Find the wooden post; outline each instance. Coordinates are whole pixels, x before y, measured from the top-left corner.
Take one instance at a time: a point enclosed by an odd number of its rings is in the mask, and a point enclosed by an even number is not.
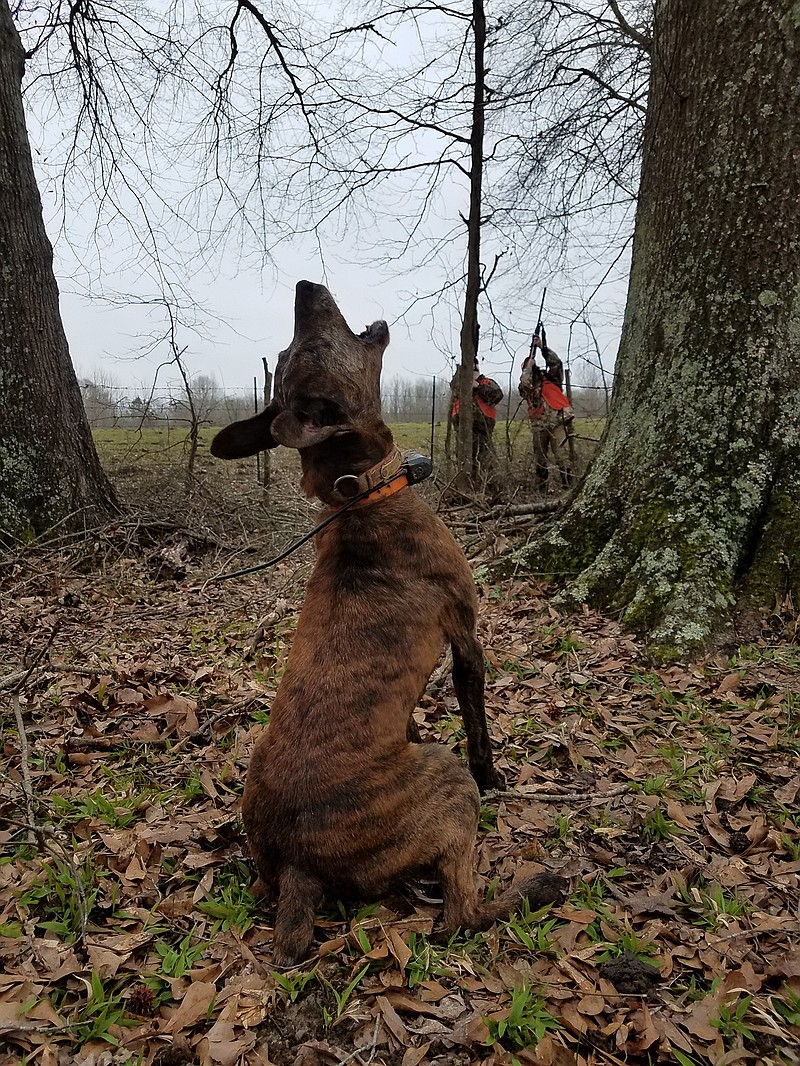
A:
[[[269,369],[266,357],[262,357],[264,373],[264,392],[263,396],[265,408],[269,406],[272,396],[272,374]],[[268,450],[263,453],[262,476],[262,484],[265,490],[269,489],[271,478],[271,454]]]
[[[507,409],[506,418],[506,455],[509,477],[512,466],[511,418],[511,403],[513,384],[514,362],[514,358],[512,355],[512,363],[508,373]]]
[[[434,461],[435,420],[436,412],[436,378],[434,374],[432,381],[431,419],[430,446],[430,452],[431,460]]]
[[[254,414],[258,414],[258,400],[257,379],[254,375],[253,385]],[[256,462],[257,482],[261,484],[261,453],[256,453]]]
[[[574,425],[569,427],[565,424],[565,430],[567,442],[569,450],[571,474],[574,480],[577,474],[574,438]],[[568,366],[565,370],[565,391],[572,409],[572,396],[571,371]]]
[[[454,378],[451,382],[447,403],[446,418],[445,453],[445,458],[447,466],[446,475],[446,480],[450,481],[452,455],[451,451],[452,433],[452,412],[454,399],[457,394],[453,387]]]

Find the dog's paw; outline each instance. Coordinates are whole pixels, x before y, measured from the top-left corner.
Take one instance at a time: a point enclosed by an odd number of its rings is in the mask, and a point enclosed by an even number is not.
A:
[[[471,771],[481,793],[482,794],[493,790],[502,791],[506,788],[505,775],[493,765],[489,764],[479,766],[471,767]]]
[[[308,953],[303,951],[299,952],[288,948],[282,948],[274,943],[272,956],[273,964],[276,969],[290,969],[295,967],[302,963],[306,957]]]

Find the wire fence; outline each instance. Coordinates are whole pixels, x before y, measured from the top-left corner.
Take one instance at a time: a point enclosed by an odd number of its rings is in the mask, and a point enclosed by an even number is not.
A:
[[[211,379],[197,378],[191,385],[191,403],[184,387],[178,384],[148,389],[111,384],[85,379],[80,382],[85,410],[92,430],[157,428],[178,434],[186,431],[194,424],[207,427],[223,426],[235,420],[248,417],[264,405],[264,387],[255,378],[253,388],[222,388]],[[452,400],[449,381],[441,378],[405,378],[395,377],[382,388],[382,406],[384,419],[388,424],[411,423],[446,423]],[[576,419],[603,419],[607,416],[610,399],[610,385],[568,383]],[[499,380],[505,398],[497,405],[498,421],[526,420],[527,411],[514,382]]]
[[[192,472],[200,433],[248,417],[265,405],[265,384],[254,377],[253,388],[221,388],[212,378],[199,377],[190,382],[191,398],[179,383],[144,389],[83,379],[80,384],[89,424],[108,454],[130,455],[132,445],[148,456],[148,463],[176,470],[185,467]],[[448,419],[453,396],[448,379],[396,377],[383,385],[382,402],[384,420],[392,427],[398,446],[431,454],[436,468],[447,476],[457,445]],[[579,476],[595,453],[610,404],[610,375],[605,375],[603,386],[592,382],[568,385],[575,419],[556,433],[555,451],[547,461],[553,469],[566,467]],[[497,408],[497,420],[493,435],[496,476],[510,488],[532,484],[536,462],[527,406],[518,393],[517,381],[509,380],[498,382],[505,393]],[[268,452],[252,458],[254,480],[264,486],[270,484],[272,460]]]

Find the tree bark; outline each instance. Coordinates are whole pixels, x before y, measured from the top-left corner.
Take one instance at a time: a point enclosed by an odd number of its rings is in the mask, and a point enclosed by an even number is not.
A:
[[[533,565],[571,577],[564,599],[593,603],[619,613],[625,622],[649,634],[652,649],[665,658],[701,649],[744,609],[768,610],[791,597],[800,606],[800,138],[800,17],[784,0],[705,0],[658,0],[641,182],[630,283],[611,412],[602,448],[567,512],[525,556]]]
[[[58,289],[53,270],[53,252],[45,231],[23,110],[21,86],[26,58],[6,0],[0,0],[0,541],[35,535],[58,524],[68,530],[94,525],[117,508],[114,493],[101,469],[91,436],[60,315]]]
[[[473,0],[472,28],[474,51],[474,85],[470,142],[470,196],[468,220],[467,281],[460,339],[461,360],[458,392],[461,408],[458,428],[457,455],[460,482],[464,487],[471,486],[472,462],[473,405],[472,392],[474,367],[478,352],[478,302],[481,288],[480,263],[483,156],[485,121],[484,111],[486,24],[483,0]]]

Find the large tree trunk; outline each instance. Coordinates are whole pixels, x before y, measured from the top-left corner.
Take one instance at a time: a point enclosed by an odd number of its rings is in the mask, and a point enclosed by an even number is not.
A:
[[[114,494],[100,467],[83,407],[61,320],[51,246],[46,235],[20,95],[25,56],[6,1],[0,0],[0,541],[34,535],[59,523],[63,529],[95,524],[115,508]]]
[[[663,656],[699,649],[735,616],[734,603],[768,609],[791,594],[800,606],[800,253],[800,25],[795,8],[781,0],[746,3],[741,0],[657,0],[653,62],[632,267],[611,416],[603,446],[569,510],[526,557],[534,565],[573,576],[566,596],[616,610],[626,622],[645,631]]]

